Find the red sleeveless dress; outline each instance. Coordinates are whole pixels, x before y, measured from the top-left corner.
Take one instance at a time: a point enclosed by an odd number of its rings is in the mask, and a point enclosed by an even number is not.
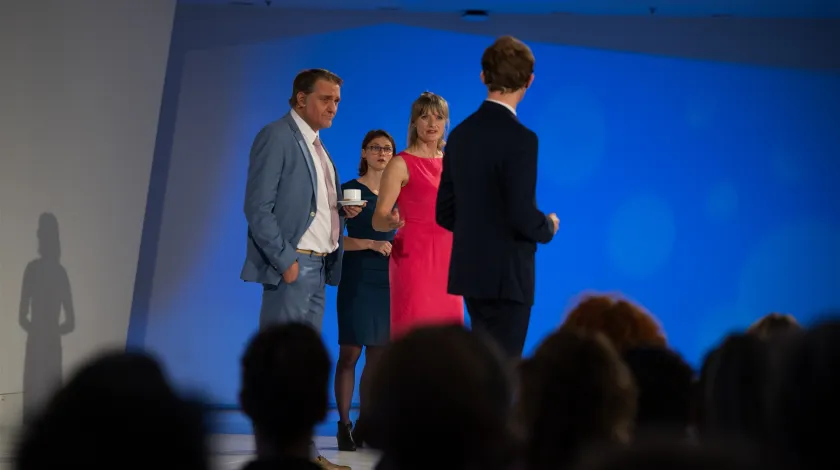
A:
[[[448,294],[447,285],[453,235],[438,225],[435,220],[435,206],[442,169],[442,159],[422,158],[403,152],[398,155],[404,159],[409,174],[408,183],[402,188],[396,204],[405,225],[397,231],[392,248],[389,267],[391,320],[391,339],[395,340],[418,326],[449,324],[464,325],[464,307],[462,297]]]

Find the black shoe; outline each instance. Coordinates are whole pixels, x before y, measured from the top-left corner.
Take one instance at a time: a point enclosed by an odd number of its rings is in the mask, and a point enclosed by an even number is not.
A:
[[[338,421],[338,428],[336,437],[339,451],[356,451],[357,447],[353,435],[353,423],[345,423]]]
[[[355,444],[357,448],[361,448],[365,446],[367,442],[366,441],[365,428],[360,425],[361,420],[357,420],[355,426],[352,430],[352,436]]]

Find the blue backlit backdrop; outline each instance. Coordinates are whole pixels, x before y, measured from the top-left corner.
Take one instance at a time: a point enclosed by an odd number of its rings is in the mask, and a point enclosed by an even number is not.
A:
[[[840,171],[840,75],[674,59],[532,43],[537,60],[536,81],[520,107],[520,119],[540,135],[538,198],[541,209],[558,212],[562,228],[552,244],[538,249],[537,296],[527,346],[530,350],[559,322],[575,297],[586,290],[619,291],[644,304],[661,320],[673,345],[694,363],[725,331],[745,326],[771,310],[794,313],[807,322],[824,309],[840,305],[840,203],[835,187]],[[325,67],[343,76],[342,102],[332,128],[321,133],[344,181],[355,177],[362,136],[372,128],[385,128],[404,144],[411,102],[423,91],[432,90],[449,100],[454,126],[479,106],[486,93],[479,80],[479,57],[492,38],[391,25],[382,25],[267,43],[190,52],[185,60],[144,345],[159,355],[177,381],[189,388],[202,388],[214,404],[236,404],[239,354],[256,327],[261,289],[238,280],[245,247],[246,225],[241,210],[250,144],[258,129],[287,112],[292,79],[301,68]],[[329,289],[323,337],[336,357],[337,353],[334,289]]]

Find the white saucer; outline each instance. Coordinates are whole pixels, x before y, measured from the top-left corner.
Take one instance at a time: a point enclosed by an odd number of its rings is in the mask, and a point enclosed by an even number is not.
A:
[[[350,200],[341,200],[337,202],[339,203],[338,204],[342,206],[360,206],[364,204],[366,202],[363,200],[354,200],[356,201]]]

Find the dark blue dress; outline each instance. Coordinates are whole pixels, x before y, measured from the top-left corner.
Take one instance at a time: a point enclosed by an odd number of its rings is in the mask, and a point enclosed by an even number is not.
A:
[[[390,334],[390,305],[389,258],[372,250],[344,251],[341,278],[337,295],[338,329],[339,345],[383,346],[389,342]],[[342,184],[342,191],[348,189],[360,189],[362,198],[368,202],[359,215],[346,221],[347,235],[352,238],[392,242],[396,232],[376,232],[372,226],[372,218],[378,198],[368,187],[356,180],[352,180]]]

